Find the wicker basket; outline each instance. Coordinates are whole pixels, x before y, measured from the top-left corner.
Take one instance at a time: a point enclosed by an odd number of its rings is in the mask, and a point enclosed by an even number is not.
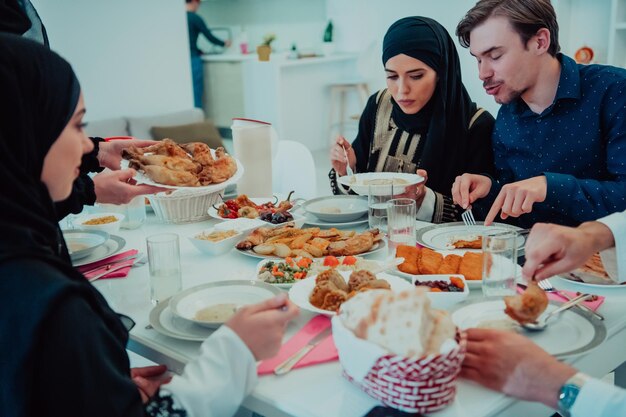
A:
[[[166,223],[187,223],[203,221],[209,218],[208,209],[214,204],[221,201],[220,194],[225,190],[214,191],[207,193],[183,190],[178,190],[170,194],[161,193],[148,196],[151,205],[159,221]]]

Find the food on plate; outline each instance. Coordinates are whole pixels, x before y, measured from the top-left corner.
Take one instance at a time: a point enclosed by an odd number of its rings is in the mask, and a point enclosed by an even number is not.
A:
[[[421,250],[415,246],[399,245],[396,250],[396,257],[400,258],[404,258],[404,262],[402,264],[398,265],[398,269],[403,272],[414,275],[420,274],[419,273],[418,263],[421,252]]]
[[[122,151],[122,158],[129,160],[129,167],[134,168],[144,173],[153,181],[160,184],[175,186],[186,186],[195,187],[221,183],[232,177],[237,170],[236,161],[220,146],[215,151],[215,156],[211,155],[211,150],[206,144],[198,142],[189,143],[180,145],[170,139],[165,139],[153,145],[141,148],[132,146]]]
[[[432,354],[440,354],[445,341],[454,341],[456,333],[456,328],[447,312],[431,308],[426,288],[416,288],[396,293],[389,291],[372,291],[358,294],[341,306],[339,315],[345,327],[353,332],[356,337],[367,340],[380,346],[392,353],[404,357],[418,358]]]
[[[445,256],[442,263],[437,271],[437,274],[456,274],[459,269],[462,258],[461,256],[453,254]]]
[[[391,288],[387,281],[379,279],[369,271],[362,270],[354,271],[350,276],[347,283],[344,278],[336,269],[329,269],[319,274],[316,278],[316,283],[309,297],[309,302],[314,306],[321,309],[331,311],[337,311],[343,302],[349,299],[358,293],[375,289],[385,289],[387,290]]]
[[[236,235],[239,233],[234,230],[225,230],[223,231],[214,231],[210,233],[201,233],[195,236],[196,239],[205,240],[213,242],[217,242]]]
[[[87,225],[98,225],[111,223],[115,222],[119,219],[118,218],[112,215],[108,215],[110,216],[106,216],[93,218],[89,220],[84,221],[82,224]]]
[[[455,277],[451,276],[449,282],[442,280],[415,281],[415,286],[422,286],[429,287],[431,292],[463,292],[465,285],[462,279]]]
[[[219,304],[206,307],[197,311],[194,317],[194,319],[198,321],[209,322],[225,322],[237,312],[238,306],[232,303],[226,303],[222,304]]]
[[[262,204],[256,204],[244,194],[240,195],[233,199],[226,200],[218,207],[214,207],[220,217],[228,219],[244,218],[259,219],[275,224],[278,224],[293,220],[293,216],[288,211],[294,206],[290,200],[293,193],[293,190],[284,201],[279,202],[276,196],[274,202],[269,201]]]
[[[292,283],[305,278],[311,269],[312,260],[309,258],[301,258],[297,260],[288,256],[284,261],[268,261],[259,270],[257,278],[265,282],[272,284]]]
[[[407,180],[399,178],[380,178],[378,179],[364,180],[362,185],[404,185],[409,183]]]
[[[322,207],[317,210],[321,213],[332,214],[339,214],[342,212],[340,208],[336,207]]]
[[[377,228],[360,233],[352,231],[343,231],[333,228],[325,230],[316,227],[303,229],[295,228],[293,224],[288,224],[274,228],[266,227],[261,227],[255,230],[235,247],[241,250],[251,250],[261,255],[274,255],[280,257],[299,257],[318,258],[329,255],[338,256],[356,255],[370,251],[383,237]]]
[[[440,253],[424,247],[421,251],[421,254],[418,261],[418,268],[421,274],[436,274],[439,268],[443,261],[444,256]]]
[[[603,265],[602,260],[599,253],[596,253],[589,258],[585,263],[585,264],[576,270],[582,272],[600,277],[601,278],[610,279],[610,278]]]
[[[89,245],[88,245],[84,243],[77,242],[73,242],[69,241],[71,242],[67,242],[68,250],[70,254],[89,248]]]
[[[414,275],[449,274],[460,274],[465,276],[466,280],[482,280],[483,252],[466,252],[462,257],[455,254],[451,254],[444,256],[440,253],[427,248],[417,248],[412,246],[400,245],[396,248],[396,258],[404,257],[404,262],[398,265],[398,270]]]
[[[463,256],[460,263],[458,273],[464,276],[467,280],[482,280],[483,260],[483,253],[466,252]]]
[[[482,249],[482,236],[469,235],[471,236],[452,237],[451,242],[451,247],[458,249]]]
[[[525,292],[514,296],[507,296],[503,298],[506,306],[505,311],[506,314],[521,324],[531,323],[536,322],[537,318],[545,311],[548,305],[548,298],[545,292],[539,287],[535,281],[528,282]]]

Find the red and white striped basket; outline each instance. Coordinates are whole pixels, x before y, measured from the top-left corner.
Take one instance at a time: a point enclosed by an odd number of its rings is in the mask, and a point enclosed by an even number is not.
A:
[[[456,392],[456,379],[460,371],[466,350],[466,334],[457,330],[456,339],[458,346],[446,354],[422,358],[417,360],[393,355],[387,355],[379,358],[361,383],[356,382],[344,369],[343,375],[369,395],[379,400],[386,405],[406,412],[429,413],[442,409],[454,400]]]

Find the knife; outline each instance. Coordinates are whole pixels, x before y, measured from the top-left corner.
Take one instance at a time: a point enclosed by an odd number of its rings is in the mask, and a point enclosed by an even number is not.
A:
[[[277,366],[274,370],[274,374],[278,375],[282,375],[288,372],[302,359],[317,345],[328,337],[332,334],[332,328],[328,327],[323,331],[318,334],[313,338],[302,348],[283,362]]]
[[[132,265],[118,265],[99,274],[92,277],[87,278],[89,282],[92,282],[98,279],[103,277],[108,274],[128,267],[129,269]]]
[[[574,307],[577,307],[589,313],[595,317],[600,320],[605,320],[604,316],[583,304],[578,304]],[[568,302],[572,300],[572,297],[562,291],[556,289],[553,291],[546,291],[547,294],[551,292],[556,294],[563,298]],[[517,286],[525,290],[527,286],[521,283],[517,283]]]

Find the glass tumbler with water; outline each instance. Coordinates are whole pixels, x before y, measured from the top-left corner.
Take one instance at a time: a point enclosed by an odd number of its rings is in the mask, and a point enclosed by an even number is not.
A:
[[[146,240],[149,264],[150,280],[150,297],[153,304],[156,304],[166,299],[179,292],[182,286],[179,243],[179,238],[177,234],[171,233],[166,233],[149,236]]]
[[[387,209],[388,203],[394,196],[393,185],[368,185],[368,196],[369,226],[371,229],[376,228],[383,232],[387,232]]]
[[[394,254],[398,245],[416,246],[416,204],[415,200],[408,198],[399,198],[390,200],[387,205],[388,221],[388,230],[389,248],[390,254]]]
[[[483,294],[488,297],[496,297],[516,294],[516,275],[518,267],[517,263],[518,233],[514,231],[509,231],[490,235],[483,236],[482,246],[483,254],[483,275],[482,284]]]

